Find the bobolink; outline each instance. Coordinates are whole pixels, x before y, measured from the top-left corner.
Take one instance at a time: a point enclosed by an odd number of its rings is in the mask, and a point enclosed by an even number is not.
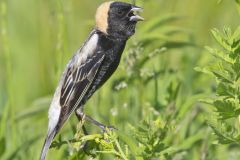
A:
[[[123,2],[105,2],[97,8],[96,17],[96,26],[90,34],[88,38],[80,49],[76,52],[67,65],[65,70],[63,73],[56,90],[50,107],[48,116],[49,120],[47,136],[43,146],[40,159],[45,160],[46,155],[53,139],[74,111],[80,121],[83,117],[87,120],[98,126],[104,130],[107,126],[104,125],[83,113],[83,107],[86,102],[93,94],[93,93],[103,85],[115,71],[119,64],[122,53],[125,47],[126,41],[135,33],[135,29],[137,22],[143,20],[143,18],[133,13],[143,10],[142,8]],[[85,128],[82,129],[86,132]]]

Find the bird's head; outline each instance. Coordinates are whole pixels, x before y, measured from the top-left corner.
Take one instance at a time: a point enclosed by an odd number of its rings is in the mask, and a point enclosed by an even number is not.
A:
[[[107,35],[119,39],[127,39],[135,33],[135,30],[137,22],[140,21],[144,20],[143,18],[136,14],[137,13],[143,10],[142,8],[135,6],[134,5],[122,2],[106,2],[104,3],[98,7],[96,14],[96,28]]]

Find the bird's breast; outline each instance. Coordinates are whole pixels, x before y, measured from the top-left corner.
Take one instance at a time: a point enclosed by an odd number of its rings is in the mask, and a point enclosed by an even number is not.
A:
[[[100,36],[97,46],[101,48],[97,48],[97,51],[104,53],[105,56],[103,61],[100,67],[99,68],[97,73],[92,84],[87,92],[87,93],[82,102],[82,104],[86,104],[84,103],[92,96],[94,92],[102,86],[112,75],[116,70],[120,62],[121,56],[123,51],[125,47],[125,43],[124,41],[122,42],[116,43],[118,42],[109,42],[109,39],[103,38]]]

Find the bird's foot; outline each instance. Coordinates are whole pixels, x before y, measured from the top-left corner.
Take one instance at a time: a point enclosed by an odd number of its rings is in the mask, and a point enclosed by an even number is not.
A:
[[[111,126],[102,125],[104,126],[99,126],[102,130],[103,133],[108,132],[110,129],[110,131],[114,131],[118,129],[117,128],[113,126],[109,125]]]
[[[117,130],[117,128],[114,128],[116,127],[110,125],[110,126],[105,125],[101,123],[89,116],[85,114],[84,114],[82,110],[78,110],[77,109],[76,114],[79,119],[80,120],[87,121],[99,127],[104,133],[108,131],[106,130],[112,130],[110,131]]]
[[[116,127],[110,125],[110,126],[105,125],[101,123],[89,116],[85,115],[85,120],[86,120],[92,123],[100,128],[103,132],[107,132],[107,130],[112,130],[110,131],[117,130],[117,128],[114,128]]]

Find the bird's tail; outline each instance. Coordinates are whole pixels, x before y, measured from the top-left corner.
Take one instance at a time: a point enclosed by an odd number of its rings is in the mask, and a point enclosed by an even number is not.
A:
[[[40,160],[45,160],[47,153],[50,147],[51,143],[57,132],[56,129],[51,130],[53,131],[49,130],[43,146],[41,153]]]

